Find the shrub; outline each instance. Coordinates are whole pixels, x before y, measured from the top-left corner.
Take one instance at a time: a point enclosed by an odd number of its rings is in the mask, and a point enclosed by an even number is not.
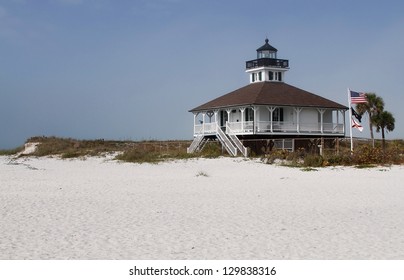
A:
[[[268,164],[272,164],[275,160],[286,160],[289,154],[290,153],[286,150],[273,150],[273,151],[265,156],[266,161]]]
[[[199,154],[201,156],[207,158],[218,158],[216,157],[222,156],[222,150],[221,145],[217,142],[208,142]]]
[[[308,167],[319,167],[323,166],[324,160],[322,156],[318,155],[315,155],[309,154],[307,155],[306,155],[303,161],[303,166]]]
[[[381,164],[385,163],[383,150],[381,148],[377,147],[374,148],[368,145],[362,145],[364,146],[359,146],[355,151],[353,155],[353,163],[358,165],[365,164]]]
[[[336,166],[334,165],[351,165],[353,161],[352,156],[349,154],[351,153],[342,153],[338,154],[331,154],[325,157],[326,165]]]
[[[116,155],[116,159],[128,162],[141,163],[156,163],[162,160],[159,153],[155,152],[151,152],[143,150],[138,149],[134,149],[128,150],[121,154],[117,156]]]

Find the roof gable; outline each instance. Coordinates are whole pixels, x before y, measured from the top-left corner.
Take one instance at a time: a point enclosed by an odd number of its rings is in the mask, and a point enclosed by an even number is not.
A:
[[[203,111],[222,108],[246,105],[262,105],[285,106],[311,107],[341,109],[347,110],[347,107],[335,102],[317,95],[290,85],[282,82],[259,82],[257,83],[253,83],[238,89],[208,102],[195,108],[190,110],[190,112],[199,111]]]

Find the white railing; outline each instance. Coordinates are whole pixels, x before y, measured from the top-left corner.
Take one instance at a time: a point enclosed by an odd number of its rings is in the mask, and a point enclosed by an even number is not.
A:
[[[299,126],[299,132],[317,133],[321,133],[321,123],[301,123]]]
[[[199,134],[205,135],[214,134],[216,133],[216,129],[217,125],[216,123],[206,123],[202,124],[195,124],[194,127],[194,135],[201,135]]]
[[[202,134],[200,134],[196,136],[190,146],[190,147],[187,148],[187,153],[192,153],[197,150],[198,147],[202,141],[204,137]]]
[[[323,123],[323,129],[321,129],[321,123],[301,123],[299,124],[291,122],[273,122],[271,127],[271,121],[259,121],[255,123],[255,132],[258,134],[273,133],[277,134],[278,133],[307,133],[320,134],[324,133],[329,134],[331,133],[336,134],[340,134],[344,133],[344,125],[335,123]],[[252,134],[254,131],[254,122],[228,122],[228,126],[232,134]],[[226,127],[226,131],[229,135],[230,133]]]
[[[258,122],[257,123],[257,132],[262,133],[267,133],[276,132],[274,133],[281,132],[297,132],[297,124],[292,122],[273,122],[271,127],[271,122],[265,121],[260,121]]]
[[[246,157],[247,157],[248,151],[247,149],[238,138],[232,131],[227,122],[226,124],[226,130],[227,134],[242,154]]]
[[[253,133],[254,131],[254,122],[252,121],[248,121],[246,122],[227,122],[228,126],[229,130],[235,133]],[[229,134],[231,132],[226,131],[226,133],[228,133]]]
[[[343,124],[331,123],[324,123],[323,126],[323,132],[326,133],[344,133],[344,126]]]
[[[222,144],[224,145],[226,149],[231,155],[236,156],[237,154],[237,149],[232,142],[222,130],[218,125],[217,130],[217,137]]]
[[[273,132],[297,132],[297,124],[292,122],[274,122],[273,125]],[[269,124],[271,123],[269,122],[268,122]]]

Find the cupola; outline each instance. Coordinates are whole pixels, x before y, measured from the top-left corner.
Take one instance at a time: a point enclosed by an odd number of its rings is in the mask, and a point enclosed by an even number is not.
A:
[[[261,82],[284,82],[284,74],[289,68],[289,61],[284,59],[277,59],[277,49],[269,44],[268,38],[265,39],[265,44],[256,50],[257,52],[257,59],[248,61],[246,63],[246,71],[250,76],[250,83]]]
[[[264,58],[272,58],[276,59],[277,57],[277,49],[270,45],[268,44],[269,40],[267,39],[265,39],[265,44],[256,50],[257,52],[257,59]]]

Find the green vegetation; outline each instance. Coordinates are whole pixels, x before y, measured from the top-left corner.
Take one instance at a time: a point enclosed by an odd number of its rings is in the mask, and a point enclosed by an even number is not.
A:
[[[201,152],[192,154],[187,154],[187,149],[192,141],[107,141],[102,139],[94,140],[80,140],[68,138],[46,137],[32,137],[26,141],[39,143],[36,150],[31,156],[48,156],[57,155],[64,159],[91,156],[101,156],[107,154],[111,154],[115,155],[115,159],[128,162],[141,163],[158,163],[164,161],[171,160],[197,158],[201,157],[208,158],[215,158],[221,156],[226,155],[218,141],[208,141]],[[374,149],[369,141],[359,140],[355,141],[355,147],[353,155],[350,151],[350,146],[348,142],[341,139],[338,154],[334,149],[324,150],[324,156],[308,152],[302,148],[298,149],[294,152],[290,152],[285,150],[274,150],[267,154],[261,157],[262,161],[268,164],[276,163],[287,166],[302,168],[306,171],[313,171],[309,168],[314,168],[326,166],[346,165],[364,168],[383,165],[400,164],[404,164],[404,140],[398,140],[386,141],[384,150],[382,147],[382,142],[377,139]],[[0,155],[15,155],[22,151],[23,147],[9,150],[1,150]]]
[[[379,142],[376,142],[376,146],[374,149],[370,143],[357,143],[354,153],[351,153],[349,148],[342,145],[340,150],[337,154],[335,151],[328,151],[322,156],[315,154],[308,153],[303,150],[298,150],[294,152],[290,152],[282,150],[276,150],[264,156],[263,161],[269,164],[274,163],[277,159],[284,161],[283,165],[294,167],[317,167],[343,165],[346,166],[355,166],[358,168],[364,168],[373,167],[379,165],[404,164],[404,140],[394,140],[387,143],[384,150],[381,146]]]
[[[187,159],[197,157],[215,158],[223,155],[221,147],[217,142],[208,142],[205,146],[202,152],[188,155],[187,150],[192,141],[157,141],[153,140],[147,141],[109,141],[101,139],[93,140],[80,140],[69,138],[47,137],[32,137],[26,141],[39,143],[36,151],[30,155],[39,157],[57,155],[64,159],[92,156],[101,156],[107,154],[117,154],[115,159],[129,162],[142,163],[157,163],[163,161],[177,159]],[[24,147],[11,150],[1,150],[0,155],[15,155],[22,151]]]
[[[201,171],[197,173],[196,176],[197,177],[209,177],[209,175],[205,172]]]
[[[373,126],[377,127],[376,128],[376,133],[381,131],[382,135],[382,147],[385,151],[385,131],[393,131],[395,127],[395,119],[392,113],[384,110],[385,104],[382,97],[378,96],[374,93],[366,93],[367,103],[363,103],[357,104],[356,108],[359,114],[362,115],[367,112],[369,119],[369,127],[371,135],[372,143],[372,147],[375,148],[375,142],[373,134]]]
[[[376,113],[383,111],[384,109],[384,102],[382,98],[374,93],[366,93],[366,95],[367,103],[363,103],[357,104],[356,108],[359,114],[362,115],[367,112],[369,119],[369,126],[370,134],[372,142],[372,147],[375,147],[375,143],[373,131],[373,127],[375,124],[374,118]]]
[[[1,150],[0,148],[0,156],[5,156],[14,155],[24,150],[24,146],[20,146],[22,147],[12,148],[14,149],[9,149]]]
[[[374,122],[376,126],[376,131],[379,132],[381,131],[382,135],[382,147],[384,151],[385,149],[385,131],[386,131],[390,132],[394,130],[395,126],[395,119],[391,113],[387,111],[383,111],[374,116]]]
[[[86,156],[96,156],[108,153],[117,152],[123,151],[127,149],[131,142],[110,141],[106,141],[102,139],[92,140],[78,140],[69,138],[47,137],[33,137],[29,139],[28,138],[27,142],[35,142],[39,143],[36,150],[32,155],[41,157],[42,156],[59,155],[63,158],[74,158]]]
[[[198,157],[213,158],[221,156],[222,154],[220,145],[216,142],[208,142],[202,152],[198,153],[190,154],[187,153],[186,148],[190,145],[191,141],[187,142],[185,146],[177,147],[175,144],[170,146],[167,142],[157,142],[151,143],[140,142],[132,148],[126,150],[122,153],[117,156],[116,159],[128,162],[141,163],[157,163],[162,161],[180,159],[186,159]],[[176,143],[176,141],[172,141],[171,143]]]

